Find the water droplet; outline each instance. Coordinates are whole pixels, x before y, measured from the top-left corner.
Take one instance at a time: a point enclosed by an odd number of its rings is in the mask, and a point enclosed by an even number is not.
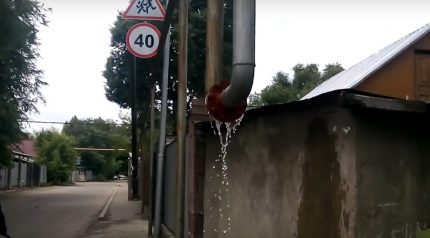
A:
[[[228,232],[225,230],[223,230],[223,233],[226,234]]]

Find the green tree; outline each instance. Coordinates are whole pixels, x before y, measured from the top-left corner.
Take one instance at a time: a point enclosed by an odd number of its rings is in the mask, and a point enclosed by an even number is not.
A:
[[[60,133],[54,130],[43,130],[37,134],[36,142],[36,146],[38,153],[38,161],[43,164],[47,165],[47,173],[48,181],[56,184],[67,183],[70,175],[75,168],[77,155],[74,149],[75,142],[73,138],[66,135]]]
[[[250,95],[249,104],[252,107],[256,107],[275,104],[285,103],[298,100],[326,80],[335,75],[343,70],[342,66],[338,63],[334,64],[327,64],[321,73],[318,68],[318,65],[314,64],[306,64],[308,65],[298,64],[293,67],[294,76],[291,80],[288,74],[283,72],[279,72],[273,77],[271,85],[267,86],[259,93],[254,92],[254,93]]]
[[[137,21],[123,20],[119,14],[111,31],[111,53],[107,61],[103,75],[106,79],[105,90],[107,99],[118,104],[121,108],[130,108],[130,84],[132,65],[132,55],[127,51],[125,43],[125,38],[127,31]],[[190,103],[192,99],[204,96],[205,83],[206,41],[206,0],[196,0],[190,2],[189,9],[188,46],[188,79],[187,90],[188,110],[190,110]],[[153,63],[154,58],[149,59],[137,59],[137,99],[138,127],[141,151],[141,155],[149,156],[149,144],[150,111],[151,107],[150,98],[151,80],[159,90],[161,87],[160,82],[161,78],[155,76],[154,64]],[[173,134],[176,130],[177,95],[178,41],[178,26],[177,11],[175,11],[172,21],[171,32],[170,56],[168,91],[167,134]],[[224,64],[223,79],[231,79],[232,48],[232,1],[226,1],[225,5],[224,36],[224,50],[223,55]],[[155,110],[159,112],[161,99],[161,92],[157,89],[156,96],[156,101]],[[161,26],[158,22],[153,24]],[[161,65],[155,65],[155,67],[161,67]]]
[[[80,153],[82,164],[87,170],[92,170],[95,175],[101,179],[107,179],[112,178],[114,174],[127,172],[127,158],[130,145],[130,131],[129,126],[117,125],[111,120],[105,120],[101,118],[91,119],[93,118],[83,119],[78,119],[75,115],[63,128],[63,133],[76,138],[77,144],[80,147],[91,148],[114,149],[126,149],[126,151],[84,151]]]
[[[130,108],[130,83],[132,64],[132,57],[126,49],[125,42],[126,33],[130,26],[136,23],[135,21],[123,20],[119,15],[111,31],[111,45],[112,49],[111,54],[107,60],[106,66],[103,74],[106,79],[105,90],[107,99],[115,103],[124,108]],[[204,97],[204,79],[206,39],[206,0],[190,1],[189,21],[188,58],[188,100],[191,101],[194,97]],[[157,87],[160,88],[160,78],[152,78],[154,71],[152,64],[153,59],[149,59],[143,60],[137,59],[137,72],[138,78],[137,83],[138,115],[140,123],[139,127],[144,131],[148,131],[150,103],[149,99],[151,80],[154,80]],[[168,98],[169,100],[169,118],[171,122],[175,120],[177,93],[176,94],[177,80],[178,36],[177,15],[175,12],[172,22],[172,33],[170,49],[169,88]],[[224,49],[224,78],[229,80],[231,73],[232,31],[232,1],[226,1],[225,8]],[[174,131],[174,123],[167,123],[172,126],[169,131]],[[160,92],[157,90],[157,98],[161,97]],[[157,104],[156,109],[160,109]]]
[[[319,84],[334,76],[344,70],[344,68],[338,63],[334,63],[336,64],[327,64],[323,70],[323,71],[321,75],[321,79],[319,83]]]
[[[43,99],[40,91],[40,87],[46,84],[42,80],[42,71],[36,67],[36,61],[39,56],[38,51],[38,41],[37,34],[40,26],[48,25],[45,19],[45,11],[42,5],[38,1],[32,0],[21,0],[17,1],[9,0],[0,0],[0,27],[1,31],[0,38],[0,165],[9,165],[11,158],[8,146],[19,141],[22,135],[21,123],[27,119],[27,113],[37,111],[35,106],[38,101]]]

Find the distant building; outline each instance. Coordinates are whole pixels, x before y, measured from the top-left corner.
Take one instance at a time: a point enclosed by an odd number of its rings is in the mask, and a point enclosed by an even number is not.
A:
[[[308,99],[319,95],[325,93],[341,89],[353,89],[364,92],[390,97],[409,100],[418,100],[426,102],[430,102],[430,23],[413,32],[376,53],[348,69],[334,76],[323,83],[307,94],[302,99]]]
[[[36,159],[37,155],[34,145],[34,141],[30,140],[23,140],[18,144],[11,146],[12,154],[13,155],[12,166],[9,168],[0,168],[0,189],[4,190],[13,188],[18,187],[26,187],[39,186],[47,183],[47,170],[45,165],[41,165],[37,163]]]

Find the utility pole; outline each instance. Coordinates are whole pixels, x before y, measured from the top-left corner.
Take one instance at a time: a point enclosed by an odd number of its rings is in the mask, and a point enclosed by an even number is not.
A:
[[[187,81],[187,71],[188,67],[187,56],[187,46],[188,42],[187,38],[188,30],[188,14],[189,0],[179,0],[179,40],[178,44],[179,48],[178,63],[178,91],[177,136],[178,147],[177,168],[177,177],[176,210],[176,238],[182,238],[184,234],[184,210],[185,170],[186,148],[186,119],[187,105],[186,101]]]
[[[224,20],[224,0],[207,0],[207,13],[206,46],[206,62],[205,79],[206,95],[209,90],[214,84],[219,83],[223,80],[223,56],[222,58],[223,50],[223,42]]]

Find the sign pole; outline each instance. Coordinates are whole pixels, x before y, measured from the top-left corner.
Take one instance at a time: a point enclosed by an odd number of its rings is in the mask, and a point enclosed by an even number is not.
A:
[[[161,106],[160,133],[158,149],[157,162],[156,187],[155,203],[154,222],[154,226],[155,238],[160,237],[161,219],[161,207],[163,192],[163,183],[164,177],[163,173],[164,165],[164,160],[166,129],[167,105],[168,81],[169,72],[170,42],[170,29],[167,34],[165,43],[164,48],[162,80],[162,87],[161,91],[162,93]],[[150,219],[148,223],[149,228],[148,230],[152,232],[152,219]]]
[[[138,197],[138,179],[137,174],[138,170],[137,143],[137,119],[136,96],[136,92],[137,70],[136,57],[133,57],[133,73],[131,85],[132,91],[131,96],[131,104],[132,134],[132,159],[131,163],[132,171],[132,199],[137,201]]]

